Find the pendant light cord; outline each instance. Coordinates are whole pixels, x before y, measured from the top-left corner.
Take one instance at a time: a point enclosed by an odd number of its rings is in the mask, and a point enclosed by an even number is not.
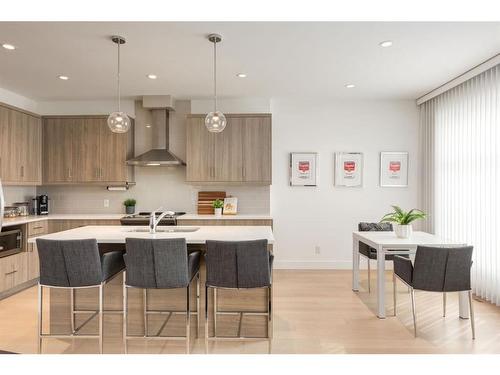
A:
[[[217,42],[215,38],[214,41],[214,112],[218,111],[217,110],[217,50],[216,45],[217,47]]]
[[[121,38],[118,38],[118,62],[117,66],[118,66],[117,76],[117,80],[118,86],[117,84],[118,98],[118,112],[121,112],[120,93],[121,95],[120,84],[120,50]]]

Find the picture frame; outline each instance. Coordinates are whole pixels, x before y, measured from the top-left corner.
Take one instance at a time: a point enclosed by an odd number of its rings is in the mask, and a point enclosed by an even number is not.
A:
[[[223,215],[236,215],[237,213],[238,199],[235,197],[226,197],[225,199],[224,197]]]
[[[362,187],[363,183],[363,153],[359,152],[336,152],[334,155],[334,186],[353,187]]]
[[[290,186],[304,186],[313,187],[317,186],[318,170],[318,154],[314,152],[292,152],[290,155],[289,165],[290,169],[290,178],[289,182]]]
[[[408,152],[380,152],[380,187],[408,187],[408,168],[409,156]]]

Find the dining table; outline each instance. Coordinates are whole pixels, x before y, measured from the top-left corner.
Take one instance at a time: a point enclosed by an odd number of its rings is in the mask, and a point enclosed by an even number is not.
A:
[[[409,238],[400,238],[392,231],[353,231],[353,254],[352,291],[359,292],[360,257],[359,250],[359,243],[362,242],[377,250],[377,305],[376,309],[378,318],[382,319],[386,318],[386,305],[385,298],[386,278],[385,280],[386,266],[385,256],[388,252],[393,255],[415,255],[418,246],[449,247],[461,247],[467,245],[457,241],[446,239],[436,235],[420,231],[414,231]],[[467,291],[463,292],[459,292],[459,314],[460,318],[469,319],[468,298]]]

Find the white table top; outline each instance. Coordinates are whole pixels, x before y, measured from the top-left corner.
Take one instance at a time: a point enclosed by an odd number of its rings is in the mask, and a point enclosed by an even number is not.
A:
[[[179,232],[171,233],[159,232],[155,234],[151,234],[148,232],[133,232],[134,229],[147,229],[147,226],[86,226],[60,232],[39,236],[37,238],[51,239],[56,240],[68,240],[96,238],[98,243],[125,243],[125,238],[152,238],[156,239],[175,238],[185,238],[188,244],[203,244],[208,240],[237,241],[263,239],[267,239],[269,244],[274,244],[274,238],[271,227],[267,226],[200,226],[198,230],[194,232]],[[193,226],[173,226],[172,228],[193,228]],[[27,242],[34,243],[37,239],[31,238]]]
[[[353,237],[375,247],[379,246],[392,247],[402,246],[407,247],[411,247],[420,245],[423,246],[463,245],[463,243],[443,238],[429,233],[418,231],[414,231],[409,239],[398,238],[394,232],[386,231],[365,231],[361,232],[357,231],[353,233]]]

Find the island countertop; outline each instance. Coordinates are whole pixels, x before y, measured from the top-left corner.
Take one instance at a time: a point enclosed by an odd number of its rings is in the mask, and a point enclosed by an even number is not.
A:
[[[156,234],[149,234],[147,226],[86,226],[36,237],[39,238],[57,240],[69,240],[95,238],[98,243],[125,243],[125,238],[150,238],[154,239],[177,238],[185,238],[188,244],[203,244],[208,240],[235,241],[240,241],[262,239],[267,239],[269,244],[274,244],[274,237],[271,227],[267,226],[202,226],[198,227],[192,226],[181,226],[159,227]],[[198,228],[196,231],[188,232],[160,232],[159,230],[176,230],[193,229]],[[27,242],[32,243],[36,242],[36,238],[30,238]],[[141,229],[143,232],[136,231]]]

